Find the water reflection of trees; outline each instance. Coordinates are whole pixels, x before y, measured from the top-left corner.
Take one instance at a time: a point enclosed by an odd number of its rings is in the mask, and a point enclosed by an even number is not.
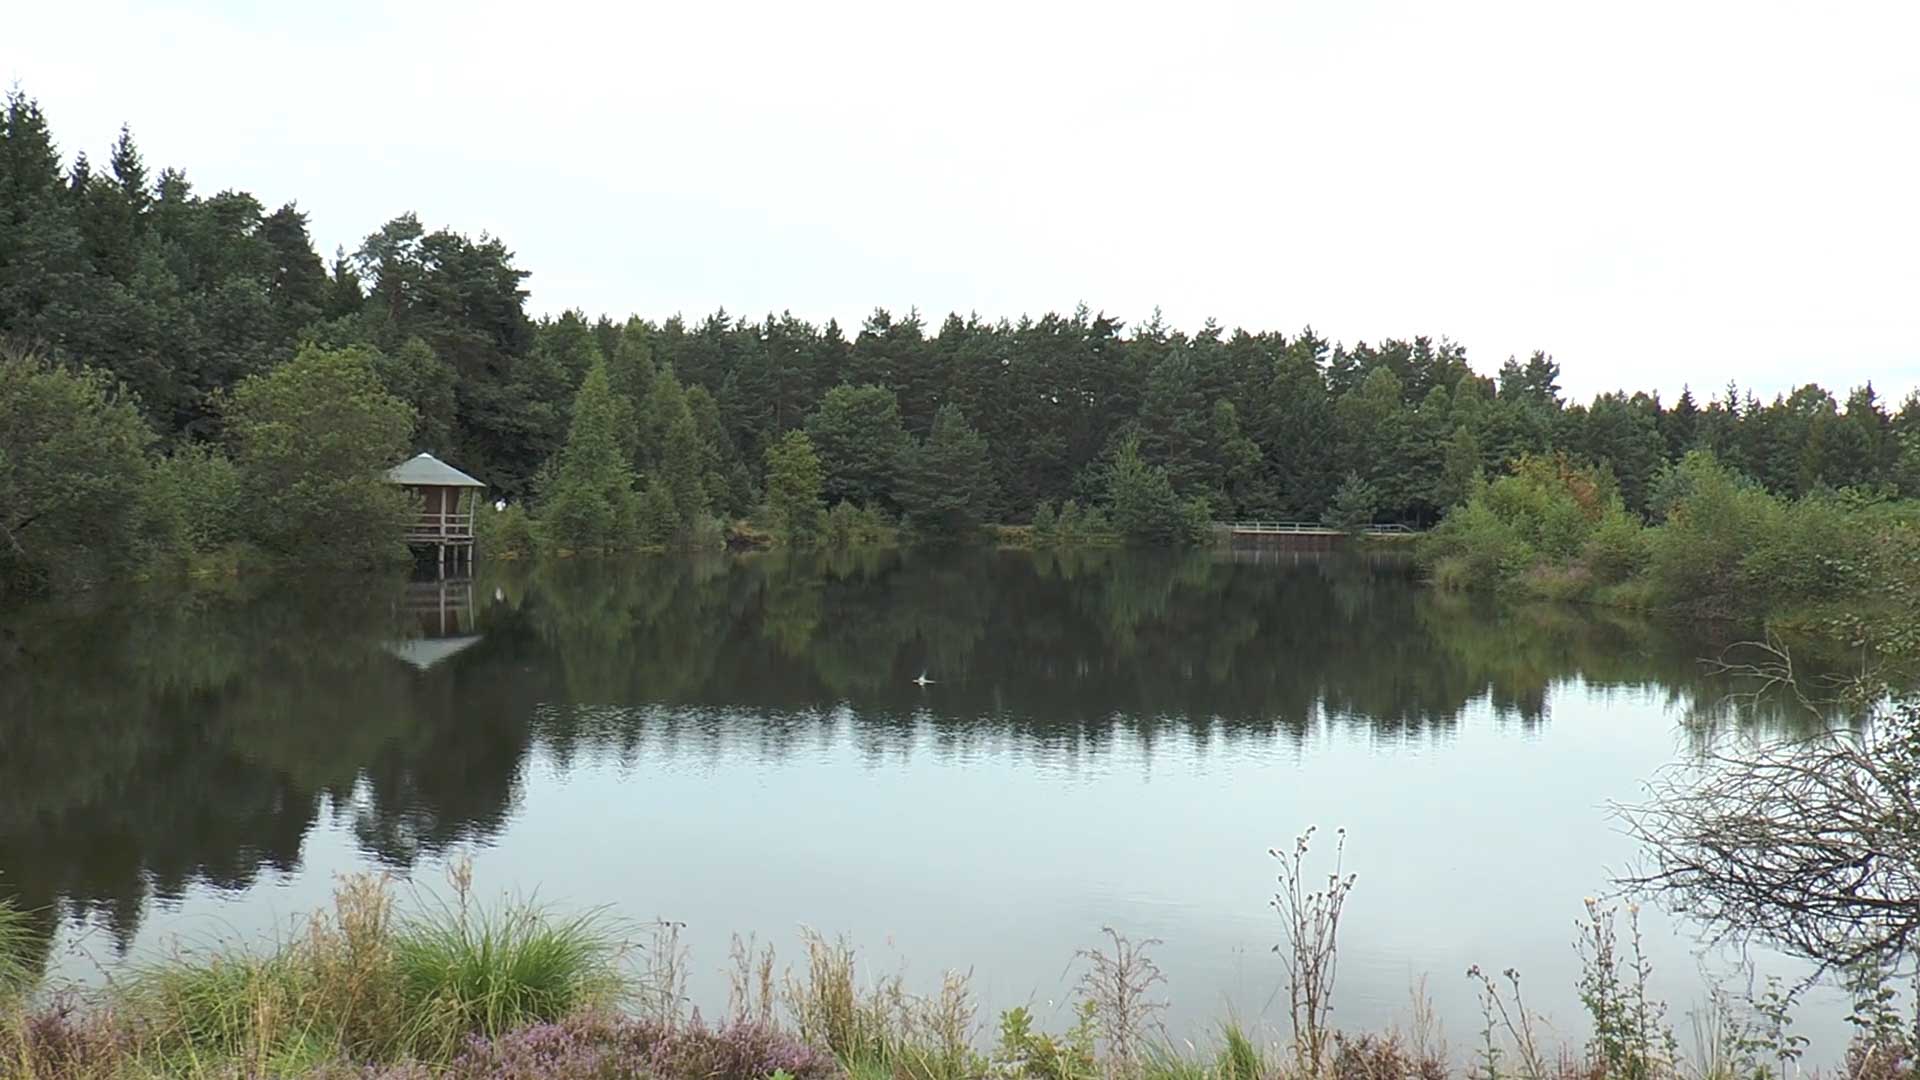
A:
[[[0,628],[0,884],[31,906],[75,917],[94,915],[127,936],[149,897],[175,895],[196,881],[233,889],[298,863],[302,840],[324,813],[336,814],[371,855],[394,865],[503,828],[536,747],[564,767],[577,758],[679,753],[785,755],[843,727],[864,753],[883,757],[923,746],[942,754],[992,747],[1069,763],[1123,739],[1150,750],[1159,739],[1298,740],[1326,726],[1351,726],[1383,737],[1442,737],[1478,702],[1530,725],[1545,721],[1550,688],[1567,679],[1658,694],[1683,706],[1723,696],[1696,661],[1722,645],[1689,629],[1560,609],[1504,609],[1423,591],[1389,568],[1333,559],[1262,565],[1207,557],[1108,551],[1023,554],[968,551],[817,554],[498,567],[480,584],[476,642],[423,671],[397,660],[384,646],[419,629],[396,582],[255,583],[226,593],[131,597],[19,613]]]

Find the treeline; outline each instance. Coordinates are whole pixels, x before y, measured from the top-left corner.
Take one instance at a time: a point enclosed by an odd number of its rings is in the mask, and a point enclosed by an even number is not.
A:
[[[1070,499],[1143,540],[1192,536],[1194,520],[1250,517],[1429,522],[1525,454],[1558,453],[1611,474],[1628,511],[1644,515],[1660,469],[1698,447],[1783,498],[1840,487],[1920,493],[1920,400],[1893,411],[1867,386],[1841,400],[1811,384],[1766,404],[1732,386],[1708,401],[1614,392],[1581,406],[1562,399],[1557,365],[1545,354],[1507,362],[1493,379],[1473,372],[1460,345],[1427,338],[1338,345],[1312,333],[1228,331],[1212,323],[1188,335],[1155,318],[1133,325],[1085,309],[1010,322],[950,315],[938,324],[877,310],[856,331],[782,315],[621,321],[574,312],[537,320],[526,315],[525,273],[501,239],[427,230],[408,213],[325,261],[314,249],[304,216],[292,203],[271,211],[247,193],[198,194],[178,170],[151,171],[125,130],[99,169],[84,154],[65,167],[39,106],[14,92],[0,131],[0,333],[70,370],[84,365],[139,411],[161,453],[233,444],[232,391],[310,348],[357,356],[411,416],[405,449],[428,450],[472,473],[544,523],[524,533],[576,548],[701,539],[717,522],[757,513],[798,540],[828,529],[828,507],[881,528],[900,522],[927,533],[962,531],[981,521],[1021,522]],[[1128,482],[1144,510],[1114,505]]]

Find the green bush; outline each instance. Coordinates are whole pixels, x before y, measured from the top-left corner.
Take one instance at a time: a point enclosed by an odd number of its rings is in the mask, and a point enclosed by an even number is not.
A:
[[[1031,519],[1031,530],[1035,545],[1047,545],[1057,541],[1057,519],[1055,510],[1051,501],[1042,501],[1036,508]]]
[[[1641,525],[1623,506],[1609,476],[1596,469],[1578,467],[1559,456],[1522,458],[1511,474],[1474,488],[1465,505],[1455,508],[1422,540],[1417,553],[1433,579],[1439,580],[1443,569],[1447,588],[1513,590],[1560,599],[1586,598],[1594,584],[1614,583],[1635,572],[1645,559]]]
[[[1530,597],[1543,600],[1562,602],[1582,601],[1591,598],[1594,580],[1591,570],[1581,565],[1542,563],[1531,568],[1520,580],[1520,591]]]
[[[1464,591],[1475,587],[1468,561],[1461,555],[1448,555],[1435,560],[1427,568],[1429,582],[1440,590],[1450,592]]]
[[[1766,513],[1763,527],[1754,534],[1739,564],[1743,589],[1774,604],[1801,603],[1857,595],[1867,590],[1874,540],[1890,523],[1885,509],[1829,493],[1815,493]]]
[[[861,507],[848,500],[842,500],[827,513],[824,537],[827,546],[836,549],[846,549],[884,545],[894,538],[895,528],[883,512],[874,507]]]
[[[1432,575],[1440,565],[1448,565],[1447,576],[1452,587],[1491,590],[1506,586],[1533,565],[1536,559],[1535,550],[1512,524],[1501,518],[1484,499],[1476,498],[1450,511],[1444,520],[1421,541],[1416,554]]]
[[[401,533],[412,511],[405,494],[385,480],[384,471],[404,455],[411,432],[412,408],[386,392],[365,350],[327,350],[308,345],[293,359],[240,382],[226,404],[225,415],[242,492],[241,522],[252,540],[269,552],[305,562],[359,567],[404,559]]]
[[[496,509],[494,503],[487,503],[479,508],[475,516],[475,537],[477,550],[482,557],[505,559],[530,557],[537,550],[534,524],[523,506],[518,503],[509,504],[504,510]]]
[[[1016,1007],[1001,1013],[999,1037],[991,1058],[995,1074],[1019,1080],[1091,1080],[1102,1075],[1096,1041],[1097,1017],[1093,1001],[1082,1001],[1076,1009],[1076,1023],[1063,1034],[1055,1035],[1035,1028],[1031,1011],[1025,1007]]]
[[[1650,535],[1647,574],[1655,595],[1661,603],[1723,613],[1757,608],[1760,599],[1747,591],[1742,565],[1750,548],[1763,533],[1777,526],[1783,508],[1775,498],[1742,482],[1703,450],[1688,454],[1665,484],[1686,494],[1667,508],[1665,522]]]
[[[199,445],[182,446],[156,464],[154,485],[181,515],[185,537],[191,554],[212,554],[241,539],[240,519],[243,494],[241,477],[233,461],[214,447]]]
[[[1637,518],[1617,507],[1610,509],[1600,523],[1589,535],[1581,554],[1581,560],[1598,585],[1616,584],[1632,578],[1645,567],[1649,553],[1647,531]]]
[[[143,502],[152,472],[147,454],[154,439],[131,397],[106,373],[57,367],[34,357],[0,349],[0,592],[34,593],[64,586],[82,587],[133,570],[146,553],[141,534],[150,531],[151,515]]]
[[[1108,496],[1112,511],[1114,528],[1130,543],[1157,544],[1195,543],[1205,538],[1209,522],[1209,506],[1202,497],[1182,502],[1175,493],[1167,470],[1160,466],[1149,466],[1140,455],[1137,438],[1129,438],[1116,449],[1110,466]]]

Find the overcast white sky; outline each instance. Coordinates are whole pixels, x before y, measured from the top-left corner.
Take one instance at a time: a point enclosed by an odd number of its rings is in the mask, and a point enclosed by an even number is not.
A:
[[[152,164],[181,166],[202,192],[240,187],[271,205],[297,198],[325,252],[411,208],[430,226],[501,235],[518,254],[537,312],[796,314],[854,325],[874,306],[1015,316],[1085,303],[1132,321],[1160,306],[1173,323],[1316,330],[1343,341],[1425,333],[1461,341],[1482,372],[1539,347],[1556,354],[1575,397],[1615,387],[1714,390],[1732,377],[1767,394],[1814,378],[1839,391],[1866,380],[1898,397],[1920,380],[1920,3],[1483,2],[1332,0],[1240,4],[804,3],[114,3],[19,4],[0,47],[0,73],[43,102],[65,151],[101,156],[126,121]]]

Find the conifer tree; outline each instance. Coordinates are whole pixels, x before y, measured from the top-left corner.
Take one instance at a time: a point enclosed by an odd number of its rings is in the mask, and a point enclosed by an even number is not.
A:
[[[817,542],[822,526],[823,469],[809,437],[804,431],[792,430],[767,449],[766,510],[773,532],[786,545],[800,546]]]
[[[970,426],[957,406],[949,404],[937,410],[928,438],[904,456],[898,498],[911,526],[926,536],[949,538],[967,535],[977,528],[994,494],[986,440]]]
[[[638,510],[633,484],[633,473],[622,452],[617,429],[619,413],[604,362],[596,361],[587,373],[575,397],[567,440],[555,459],[552,478],[542,502],[539,520],[542,540],[551,548],[581,552],[602,552],[627,546],[634,538]]]
[[[671,495],[677,527],[684,532],[690,532],[708,515],[709,503],[704,487],[701,449],[693,418],[683,407],[680,415],[673,420],[665,433],[665,442],[661,464],[653,479],[663,480]]]

